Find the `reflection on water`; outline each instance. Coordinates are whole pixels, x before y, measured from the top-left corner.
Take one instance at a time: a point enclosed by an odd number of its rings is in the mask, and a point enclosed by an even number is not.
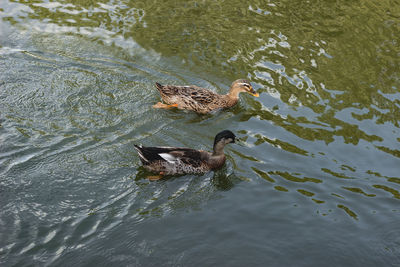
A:
[[[398,217],[400,193],[399,160],[400,77],[399,52],[399,5],[390,1],[353,3],[342,1],[306,4],[302,1],[265,2],[221,1],[90,1],[48,2],[3,0],[0,10],[0,201],[4,203],[0,216],[0,263],[27,265],[33,262],[73,265],[79,253],[87,253],[86,263],[96,264],[96,256],[105,262],[146,264],[154,255],[153,248],[165,243],[144,239],[155,232],[147,223],[161,229],[164,221],[182,218],[172,224],[188,235],[195,226],[201,239],[201,222],[206,234],[225,241],[221,255],[233,255],[230,246],[244,239],[236,235],[244,229],[253,229],[253,251],[265,246],[265,239],[273,240],[273,233],[266,239],[257,229],[268,229],[279,234],[283,223],[273,229],[272,222],[278,218],[292,222],[304,222],[318,230],[320,220],[337,222],[343,232],[326,231],[321,235],[330,240],[379,225],[389,225],[385,231],[376,234],[378,245],[369,252],[390,266],[399,254],[395,247],[398,227],[387,223]],[[226,149],[228,161],[224,170],[199,176],[188,175],[150,182],[141,168],[132,144],[184,146],[210,150],[215,132],[228,128],[238,134],[243,143]],[[231,82],[238,78],[249,78],[260,95],[257,99],[244,95],[238,105],[229,110],[203,116],[178,110],[156,111],[150,107],[159,97],[153,83],[194,84],[210,88],[219,93],[226,93]],[[178,255],[174,250],[160,256],[156,262],[192,265],[204,248],[194,247],[191,253],[185,246],[185,254],[171,260],[170,255]],[[105,244],[132,249],[119,259],[115,259]],[[353,248],[372,242],[362,234],[348,242]],[[210,205],[223,218],[201,218]],[[367,252],[358,252],[354,259],[368,258]],[[280,235],[272,247],[282,248]],[[204,239],[205,244],[218,244],[216,240]],[[382,236],[391,236],[390,241],[381,242]],[[172,233],[165,240],[176,240]],[[226,225],[223,230],[216,230],[220,224]],[[234,217],[238,209],[242,216]],[[306,226],[297,232],[307,232]],[[275,255],[270,251],[261,255]]]

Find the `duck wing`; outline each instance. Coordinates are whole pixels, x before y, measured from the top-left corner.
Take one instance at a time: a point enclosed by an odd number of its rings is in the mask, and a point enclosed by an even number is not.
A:
[[[143,164],[147,165],[152,163],[156,161],[163,161],[167,162],[171,164],[176,164],[181,163],[188,164],[194,167],[201,166],[204,162],[205,157],[207,152],[203,151],[196,150],[188,148],[166,147],[149,147],[139,146],[135,145],[135,148],[138,152],[140,158]]]
[[[156,83],[156,86],[160,93],[165,95],[169,97],[174,96],[179,96],[189,98],[193,101],[197,102],[204,105],[212,103],[215,99],[219,97],[219,95],[207,89],[192,85],[188,86],[160,85],[162,84]]]

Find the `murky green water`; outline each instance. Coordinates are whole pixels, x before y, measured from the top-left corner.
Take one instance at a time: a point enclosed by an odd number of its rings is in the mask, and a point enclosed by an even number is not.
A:
[[[0,8],[0,266],[128,266],[399,266],[400,260],[400,1],[394,1],[139,1],[21,1],[1,0]],[[201,176],[188,175],[149,183],[132,144],[185,146],[210,150],[215,133],[225,129],[231,129],[244,141],[244,145],[231,145],[226,150],[228,161],[224,169]],[[249,79],[260,94],[259,99],[243,94],[239,105],[229,110],[205,116],[182,111],[153,110],[151,106],[160,99],[153,83],[194,84],[225,93],[232,81],[239,78]]]

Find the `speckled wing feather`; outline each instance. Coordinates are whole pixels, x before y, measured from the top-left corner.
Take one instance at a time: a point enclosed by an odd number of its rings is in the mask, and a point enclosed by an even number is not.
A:
[[[169,98],[176,97],[188,98],[199,103],[199,104],[206,105],[212,103],[216,99],[217,99],[219,95],[207,89],[192,85],[190,86],[183,86],[163,85],[156,83],[157,88],[160,92],[162,96]]]
[[[185,149],[187,150],[175,150],[169,153],[170,154],[178,158],[185,164],[190,165],[195,168],[201,167],[205,163],[202,159],[202,155],[200,151],[189,149]]]
[[[203,88],[190,86],[192,87],[190,87],[185,88],[187,89],[186,92],[188,97],[199,103],[204,105],[212,103],[218,96],[217,94],[209,90]]]

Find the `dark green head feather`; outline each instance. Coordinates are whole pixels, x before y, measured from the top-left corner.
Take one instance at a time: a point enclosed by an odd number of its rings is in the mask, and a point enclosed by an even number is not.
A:
[[[232,143],[236,142],[235,141],[236,136],[230,131],[229,130],[225,130],[221,132],[216,135],[214,142],[214,148],[216,144],[223,139],[227,139],[230,138],[232,139]]]

